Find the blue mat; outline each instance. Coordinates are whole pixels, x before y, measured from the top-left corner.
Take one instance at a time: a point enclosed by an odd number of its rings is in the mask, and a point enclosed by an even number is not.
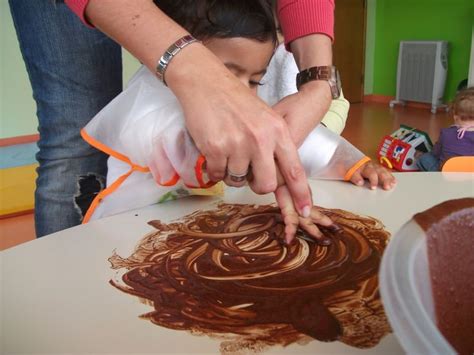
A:
[[[33,164],[37,162],[35,156],[38,151],[37,143],[29,143],[27,144],[21,144],[3,147],[0,147],[0,169],[4,169],[22,166],[29,165]]]

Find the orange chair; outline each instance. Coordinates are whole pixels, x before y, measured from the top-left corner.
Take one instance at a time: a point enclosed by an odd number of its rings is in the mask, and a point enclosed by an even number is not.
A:
[[[442,167],[442,172],[474,172],[474,156],[460,156],[458,157],[453,157],[447,160]]]

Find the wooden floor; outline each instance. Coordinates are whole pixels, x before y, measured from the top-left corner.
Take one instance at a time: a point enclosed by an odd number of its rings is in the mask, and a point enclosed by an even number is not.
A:
[[[443,111],[433,115],[428,109],[405,107],[397,107],[390,109],[387,104],[367,103],[361,104],[352,104],[349,114],[349,117],[343,136],[371,158],[376,158],[376,150],[379,143],[383,136],[391,133],[403,124],[419,129],[428,133],[432,139],[433,143],[437,140],[440,129],[452,125],[451,115]],[[34,228],[33,213],[11,218],[0,219],[0,250],[2,250],[17,245],[35,238]]]
[[[375,159],[377,147],[384,135],[390,134],[397,129],[403,124],[427,132],[434,144],[437,140],[441,128],[448,127],[454,123],[450,114],[443,111],[433,114],[427,109],[397,106],[391,110],[386,104],[366,103],[360,104],[352,104],[350,109],[349,116],[345,129],[342,135],[349,141],[371,158]]]
[[[18,216],[9,218],[0,219],[0,250],[3,250],[33,239],[35,238],[34,221],[33,214],[31,213]]]

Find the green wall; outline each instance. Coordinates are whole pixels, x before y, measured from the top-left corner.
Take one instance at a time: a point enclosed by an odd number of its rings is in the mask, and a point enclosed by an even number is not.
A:
[[[36,132],[37,123],[35,114],[36,110],[25,67],[20,53],[18,41],[17,41],[9,8],[8,1],[4,0],[0,0],[0,139],[15,136],[35,134]]]
[[[396,92],[396,77],[399,42],[403,40],[449,40],[448,75],[444,99],[449,100],[453,98],[457,86],[460,81],[468,77],[472,27],[474,20],[474,0],[376,0],[376,6],[375,41],[373,79],[373,94],[395,96]]]

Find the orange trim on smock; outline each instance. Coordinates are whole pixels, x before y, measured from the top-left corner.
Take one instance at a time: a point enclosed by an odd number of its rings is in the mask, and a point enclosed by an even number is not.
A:
[[[83,219],[82,224],[88,223],[94,212],[99,205],[99,204],[104,198],[112,193],[117,190],[126,179],[134,172],[133,168],[126,173],[118,178],[115,182],[105,189],[103,190],[95,197],[87,211]]]
[[[203,167],[206,161],[204,156],[200,155],[196,162],[195,169],[195,175],[200,187],[203,188],[208,188],[213,186],[218,182],[213,181],[209,181],[205,184],[203,177]]]
[[[146,173],[150,172],[150,168],[132,163],[128,157],[114,150],[92,137],[83,128],[80,133],[82,137],[87,143],[109,155],[130,165],[130,170],[118,178],[108,187],[100,192],[94,199],[91,205],[87,211],[82,222],[84,224],[88,222],[101,201],[107,196],[116,191],[127,178],[135,171]],[[165,186],[172,186],[176,184],[179,179],[179,176],[176,172],[172,179],[160,185]]]
[[[358,169],[363,165],[371,160],[369,157],[366,156],[361,159],[348,170],[345,175],[344,178],[345,181],[350,181],[350,180],[357,169]]]

